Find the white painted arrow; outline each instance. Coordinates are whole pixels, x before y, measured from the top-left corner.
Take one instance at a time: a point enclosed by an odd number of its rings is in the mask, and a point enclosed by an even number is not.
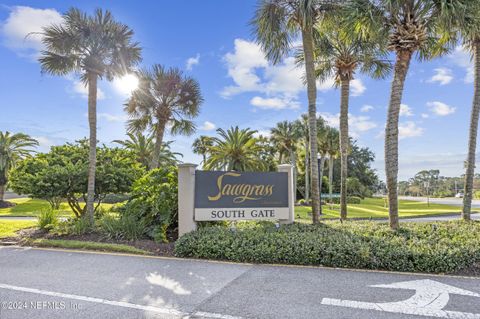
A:
[[[326,298],[322,298],[322,304],[327,305],[364,309],[388,312],[445,318],[460,319],[480,319],[480,314],[442,310],[449,302],[449,294],[454,294],[475,297],[480,297],[480,294],[448,285],[436,281],[428,280],[418,280],[379,285],[372,285],[371,287],[415,290],[415,294],[408,299],[402,301],[382,303],[365,302]]]

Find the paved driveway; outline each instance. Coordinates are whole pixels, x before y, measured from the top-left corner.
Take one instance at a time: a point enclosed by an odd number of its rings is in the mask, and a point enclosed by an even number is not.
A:
[[[325,318],[332,319],[347,318],[364,319],[437,318],[480,319],[480,278],[472,278],[406,274],[368,271],[357,271],[308,267],[266,266],[177,259],[154,258],[106,254],[58,251],[12,247],[2,247],[0,251],[0,297],[1,303],[0,318],[164,318],[210,318],[223,319],[246,318]]]

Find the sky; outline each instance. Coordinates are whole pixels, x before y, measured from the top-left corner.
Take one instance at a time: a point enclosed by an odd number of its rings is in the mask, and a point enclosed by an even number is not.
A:
[[[139,1],[8,1],[0,1],[0,131],[24,132],[40,140],[40,151],[47,151],[50,146],[74,141],[88,136],[87,107],[86,90],[75,75],[58,77],[42,74],[37,58],[42,47],[40,35],[36,34],[45,26],[62,21],[61,14],[73,6],[91,14],[96,8],[109,9],[116,19],[130,26],[135,32],[134,39],[140,42],[143,49],[142,68],[156,64],[180,68],[188,75],[199,81],[204,100],[200,115],[195,119],[198,129],[194,136],[166,136],[166,140],[173,140],[172,149],[183,154],[182,162],[200,163],[201,158],[190,151],[193,140],[200,135],[214,135],[217,128],[227,129],[232,126],[249,127],[265,135],[278,121],[298,119],[307,109],[306,90],[302,82],[303,69],[296,67],[292,56],[275,65],[269,63],[254,40],[249,22],[257,5],[255,0],[230,1],[218,0],[201,1],[187,0]],[[450,55],[427,62],[413,61],[406,81],[400,120],[399,165],[399,180],[406,180],[422,169],[438,169],[443,176],[459,176],[464,170],[473,87],[473,68],[469,54],[459,46]],[[373,165],[380,177],[384,179],[384,131],[391,77],[384,80],[375,80],[357,73],[351,87],[350,112],[350,133],[360,146],[368,147],[375,153],[376,159]],[[117,80],[110,82],[103,81],[99,84],[98,119],[98,137],[100,142],[109,145],[116,139],[124,139],[126,115],[122,108],[130,93],[125,81]],[[332,126],[338,126],[339,92],[331,79],[318,84],[317,110]]]

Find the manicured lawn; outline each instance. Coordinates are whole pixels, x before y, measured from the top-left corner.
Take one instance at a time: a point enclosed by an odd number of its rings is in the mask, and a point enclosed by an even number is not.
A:
[[[12,237],[16,235],[15,233],[19,230],[22,229],[36,226],[36,221],[27,221],[7,220],[0,220],[0,238]]]
[[[9,201],[17,204],[13,207],[0,209],[0,216],[38,216],[41,210],[50,208],[48,202],[44,200],[28,198],[18,198],[9,200]],[[74,216],[69,206],[66,202],[62,202],[60,206],[59,213],[62,216]],[[107,209],[111,208],[112,204],[101,204],[101,207]]]
[[[70,249],[77,249],[92,250],[103,251],[116,252],[147,255],[151,253],[144,250],[136,248],[131,246],[120,244],[103,243],[87,241],[69,240],[36,239],[31,242],[34,246],[45,247],[50,247]]]
[[[427,203],[414,201],[400,200],[399,203],[399,213],[400,217],[413,217],[433,215],[453,213],[460,213],[461,207],[459,206],[454,206],[438,204],[430,204],[428,208]],[[385,203],[383,198],[366,198],[359,204],[348,204],[348,217],[353,218],[388,218],[388,208],[385,208]],[[297,219],[311,221],[311,216],[307,213],[311,212],[311,208],[306,206],[300,206],[295,208],[296,216]],[[323,210],[323,218],[339,218],[339,205],[334,205],[332,210],[329,205],[322,206]]]

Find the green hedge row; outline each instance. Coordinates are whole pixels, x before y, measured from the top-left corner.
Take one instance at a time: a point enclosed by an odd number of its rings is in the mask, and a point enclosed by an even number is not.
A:
[[[176,243],[175,252],[176,256],[258,263],[273,263],[338,267],[438,273],[455,271],[472,265],[480,260],[480,222],[442,222],[432,224],[422,223],[402,223],[402,229],[397,232],[391,231],[386,223],[364,222],[329,222],[318,225],[297,224],[282,226],[277,229],[272,223],[238,223],[236,229],[218,226],[202,228],[181,237]]]

